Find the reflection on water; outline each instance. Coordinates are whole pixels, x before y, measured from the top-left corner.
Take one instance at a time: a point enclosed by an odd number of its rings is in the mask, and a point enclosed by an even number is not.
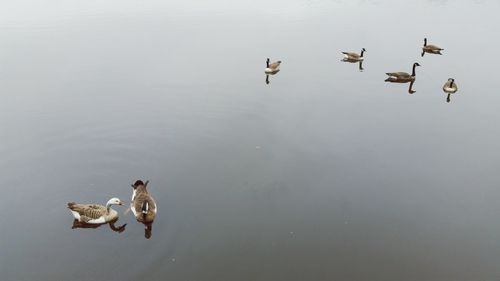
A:
[[[269,76],[272,76],[278,73],[280,71],[279,69],[271,73],[267,73],[266,75],[266,79],[265,80],[266,84],[269,84],[270,82],[269,78],[271,77]]]
[[[408,93],[411,94],[415,93],[417,91],[413,90],[413,85],[415,81],[414,79],[413,81],[411,81],[408,89]]]
[[[119,220],[117,219],[107,223],[99,224],[89,224],[81,222],[75,219],[73,222],[71,229],[80,229],[78,228],[84,229],[90,229],[88,228],[94,229],[98,228],[104,225],[109,225],[110,229],[116,232],[121,233],[125,231],[126,223],[120,226],[115,226],[115,223]]]
[[[145,228],[144,236],[146,239],[150,239],[152,235],[152,228],[153,222],[148,222],[150,223],[143,223]]]
[[[354,63],[358,63],[358,67],[361,72],[364,70],[362,65],[364,61],[365,60],[353,59],[347,58],[343,58],[342,60],[343,62]]]

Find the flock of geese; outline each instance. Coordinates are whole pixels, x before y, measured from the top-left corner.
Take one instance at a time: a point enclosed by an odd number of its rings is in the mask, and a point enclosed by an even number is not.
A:
[[[397,83],[410,83],[408,91],[411,95],[416,92],[412,88],[416,78],[416,67],[421,65],[416,61],[413,65],[411,74],[406,72],[390,72],[386,73],[387,77],[386,82]],[[365,48],[363,48],[359,54],[354,52],[341,52],[344,56],[342,60],[344,62],[355,63],[359,63],[359,68],[362,72],[362,63],[364,59]],[[281,61],[278,61],[271,63],[269,58],[267,58],[265,71],[266,77],[266,84],[269,84],[269,75],[276,75],[280,70]],[[450,96],[458,91],[458,86],[453,78],[449,78],[445,83],[442,88],[447,97],[446,101],[450,103]],[[442,55],[441,51],[445,50],[444,49],[432,44],[427,44],[427,38],[424,38],[424,44],[422,47],[422,51],[421,56],[423,57],[425,53]]]
[[[124,232],[126,224],[117,228],[114,224],[118,219],[119,216],[117,211],[111,208],[114,205],[124,205],[122,201],[118,198],[111,198],[105,205],[93,204],[81,204],[73,202],[67,203],[67,205],[74,217],[73,228],[95,228],[105,224],[109,224],[111,229],[118,232]],[[130,205],[130,209],[133,213],[137,221],[144,224],[145,228],[145,237],[149,239],[152,233],[152,225],[157,213],[157,206],[155,200],[149,193],[147,189],[148,181],[137,180],[134,184],[131,185],[133,189],[131,201]]]
[[[117,211],[111,208],[114,205],[123,205],[123,202],[118,198],[111,198],[105,205],[93,204],[80,204],[72,202],[68,203],[67,206],[73,214],[74,220],[73,228],[94,228],[108,223],[113,231],[122,232],[125,228],[126,224],[119,227],[113,226],[119,216]],[[137,221],[145,225],[145,237],[150,239],[151,235],[152,225],[157,213],[157,206],[155,201],[148,191],[147,188],[149,181],[144,182],[138,179],[134,184],[131,185],[133,189],[130,207]],[[410,83],[409,90],[410,94],[414,93],[412,86],[416,77],[416,67],[421,65],[416,62],[413,65],[411,74],[406,72],[388,72],[386,82],[397,83]],[[362,48],[361,53],[347,52],[341,52],[345,56],[341,61],[353,63],[359,63],[359,69],[363,71],[362,64],[364,57],[365,48]],[[269,84],[269,75],[274,75],[279,72],[282,61],[278,61],[271,63],[269,58],[267,58],[265,71],[266,77],[266,83]],[[447,82],[443,85],[443,90],[447,95],[447,102],[450,102],[450,95],[456,93],[458,88],[453,78],[449,78]],[[425,38],[421,56],[423,57],[425,53],[441,55],[444,49],[434,45],[427,44],[427,38]]]

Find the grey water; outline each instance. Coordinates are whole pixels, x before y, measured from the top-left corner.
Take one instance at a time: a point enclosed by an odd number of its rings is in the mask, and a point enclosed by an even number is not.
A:
[[[0,211],[0,280],[334,280],[387,281],[500,280],[500,126],[500,100],[496,78],[500,40],[498,36],[500,2],[495,0],[457,1],[398,1],[394,0],[354,1],[298,0],[246,1],[213,0],[133,1],[45,1],[26,0],[0,2],[0,172],[2,196]],[[151,180],[148,187],[159,207],[150,239],[145,239],[145,229],[125,207],[113,207],[121,214],[116,227],[127,224],[121,233],[105,225],[94,229],[72,229],[73,221],[66,202],[104,203],[113,196],[130,202],[131,185],[136,179]],[[385,72],[410,71],[414,62],[420,63],[411,95],[407,84],[384,83]],[[357,52],[366,47],[362,72],[356,64],[341,62],[341,51]],[[265,82],[265,59],[282,60],[281,71]],[[420,55],[424,37],[444,49],[443,55]],[[460,88],[448,104],[441,87],[452,76]]]

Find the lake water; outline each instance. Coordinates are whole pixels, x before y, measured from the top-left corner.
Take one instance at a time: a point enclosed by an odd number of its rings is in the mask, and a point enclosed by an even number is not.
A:
[[[495,281],[500,279],[500,132],[496,73],[500,1],[395,1],[391,0],[361,1],[282,0],[270,1],[189,0],[161,1],[25,1],[0,2],[0,174],[3,186],[0,222],[0,280],[271,280],[448,281],[472,280]],[[124,207],[115,207],[121,215],[117,225],[128,224],[121,234],[105,225],[96,229],[72,229],[73,220],[66,201],[102,203],[115,196],[129,202],[132,191],[130,184],[139,179],[150,180],[149,189],[159,205],[150,240],[144,238],[144,229]],[[419,61],[413,95],[408,94],[408,84],[387,84],[385,72],[410,71],[413,63]],[[362,73],[356,64],[342,63],[341,51],[358,51],[366,47]],[[265,58],[283,61],[280,72],[265,83]],[[420,55],[423,38],[444,48],[443,55]],[[449,77],[455,78],[460,90],[447,102],[441,88]]]

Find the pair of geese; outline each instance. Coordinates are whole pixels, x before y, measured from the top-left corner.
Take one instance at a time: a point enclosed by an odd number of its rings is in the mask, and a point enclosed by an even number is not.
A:
[[[67,206],[77,221],[84,224],[104,224],[114,222],[118,219],[118,212],[111,207],[114,205],[124,205],[122,201],[118,198],[111,198],[106,204],[105,206],[97,204],[81,204],[73,202],[67,203]],[[138,179],[134,184],[131,185],[133,189],[132,200],[130,206],[130,208],[138,221],[145,224],[152,224],[157,213],[157,206],[155,200],[149,193],[147,189],[148,181],[144,182]]]
[[[395,83],[410,83],[409,94],[416,92],[412,90],[412,86],[415,80],[416,74],[416,66],[420,66],[420,63],[415,62],[412,69],[412,73],[410,74],[406,72],[394,72],[386,73],[389,77],[384,81]],[[366,52],[366,48],[362,48],[360,54],[353,52],[341,52],[345,55],[342,61],[354,63],[359,62],[361,63],[364,59],[364,52]],[[442,55],[441,51],[445,50],[433,44],[427,44],[427,38],[424,38],[424,44],[422,48],[421,56],[423,57],[425,53],[436,54]],[[447,95],[447,102],[450,102],[450,95],[455,93],[459,90],[453,78],[449,78],[447,82],[443,86],[443,90]],[[273,75],[279,72],[281,61],[278,61],[271,63],[269,58],[267,58],[265,72],[267,75]],[[268,83],[267,77],[266,82]]]

